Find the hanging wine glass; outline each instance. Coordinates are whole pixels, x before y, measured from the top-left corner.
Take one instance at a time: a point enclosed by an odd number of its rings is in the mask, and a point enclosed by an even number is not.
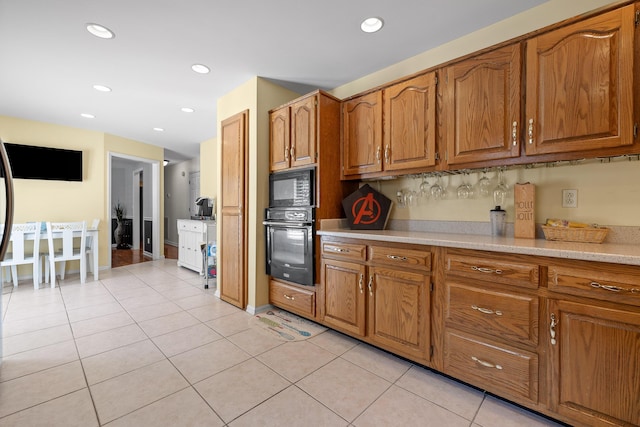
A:
[[[442,186],[441,181],[441,174],[437,174],[436,179],[436,181],[430,188],[431,197],[435,200],[441,200],[445,198],[446,196],[446,191],[444,187]]]
[[[476,184],[477,189],[477,193],[478,193],[480,197],[489,197],[491,193],[490,186],[491,188],[491,181],[487,175],[487,169],[485,168],[482,173],[481,177]]]
[[[419,194],[421,198],[428,199],[430,196],[430,186],[427,180],[427,178],[426,174],[422,174],[422,181],[419,187]]]
[[[472,197],[473,195],[473,189],[469,182],[468,181],[469,172],[464,170],[463,175],[463,182],[458,186],[457,191],[457,197],[460,199],[467,199]]]
[[[505,198],[509,190],[509,188],[505,181],[503,169],[499,169],[498,174],[498,183],[496,187],[493,192],[494,202],[496,206],[503,206],[504,204]]]

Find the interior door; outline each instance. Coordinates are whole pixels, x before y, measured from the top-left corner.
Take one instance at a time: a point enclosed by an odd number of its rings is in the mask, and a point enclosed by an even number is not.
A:
[[[247,183],[248,167],[247,163],[248,137],[248,109],[223,121],[221,128],[221,180],[222,184],[220,198],[221,207],[220,230],[220,243],[218,250],[220,259],[218,277],[218,284],[221,299],[242,309],[246,309],[247,281],[247,202],[248,198]]]

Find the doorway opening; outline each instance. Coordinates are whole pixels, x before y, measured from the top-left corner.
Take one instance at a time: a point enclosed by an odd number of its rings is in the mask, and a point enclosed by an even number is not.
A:
[[[160,245],[160,168],[160,161],[110,152],[108,156],[108,202],[107,207],[108,211],[106,217],[110,220],[113,216],[112,207],[119,199],[129,207],[132,228],[131,237],[131,243],[132,249],[126,254],[122,253],[122,258],[118,260],[117,265],[126,265],[127,259],[131,259],[131,263],[140,262],[136,256],[147,255],[153,260],[161,259],[164,253]],[[114,254],[109,250],[109,266],[114,267]],[[110,227],[109,234],[109,241],[113,242],[113,231]],[[118,258],[121,258],[121,253],[117,253]],[[147,232],[145,237],[145,227]]]

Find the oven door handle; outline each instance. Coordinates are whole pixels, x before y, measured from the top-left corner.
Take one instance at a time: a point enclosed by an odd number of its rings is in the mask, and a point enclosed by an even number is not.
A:
[[[267,221],[263,221],[263,225],[268,226],[273,226],[294,227],[307,227],[312,225],[311,223],[293,222],[285,222]]]

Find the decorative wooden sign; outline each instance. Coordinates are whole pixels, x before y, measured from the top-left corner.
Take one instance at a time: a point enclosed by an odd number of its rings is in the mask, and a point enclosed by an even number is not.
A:
[[[342,202],[343,208],[351,229],[360,229],[381,230],[385,228],[388,220],[392,203],[390,199],[372,188],[367,183],[353,193],[346,197]]]
[[[516,184],[514,188],[514,203],[515,209],[514,232],[514,237],[519,238],[535,238],[535,185],[530,183],[526,183],[524,184]]]

